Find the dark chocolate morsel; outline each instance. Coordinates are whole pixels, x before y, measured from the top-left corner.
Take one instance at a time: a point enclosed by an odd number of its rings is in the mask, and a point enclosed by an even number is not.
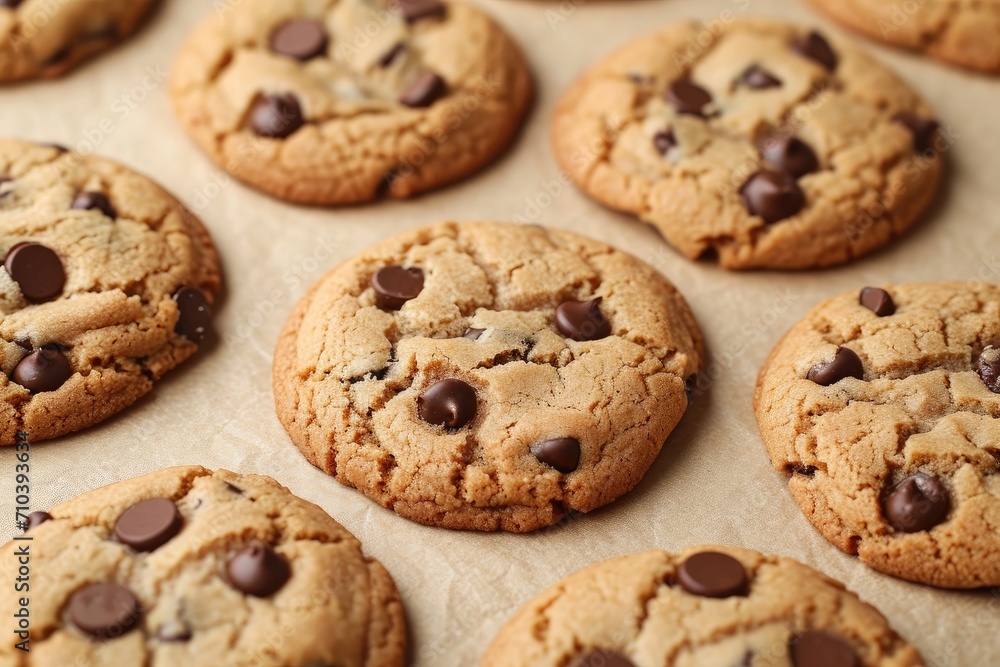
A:
[[[740,195],[748,212],[752,215],[760,216],[769,225],[793,216],[800,212],[806,204],[805,193],[800,189],[793,176],[784,172],[761,170],[751,176],[740,189]]]
[[[175,326],[175,333],[183,336],[196,343],[201,342],[212,328],[212,310],[205,295],[197,288],[186,286],[181,288],[174,294],[173,298],[178,308],[179,313],[178,320]]]
[[[793,667],[860,667],[861,663],[853,647],[842,638],[830,632],[814,630],[810,630],[793,641],[790,650]]]
[[[117,217],[117,213],[111,204],[109,200],[103,193],[90,191],[85,191],[77,194],[72,203],[71,208],[75,210],[98,210],[108,217],[113,219]]]
[[[746,86],[752,89],[765,89],[782,86],[782,81],[758,65],[754,64],[749,67],[741,76],[738,83]]]
[[[151,552],[166,543],[178,533],[183,525],[183,520],[174,502],[165,498],[151,498],[132,505],[120,515],[115,525],[114,532],[119,541],[141,552]]]
[[[678,145],[675,135],[672,129],[669,129],[663,132],[660,132],[654,135],[653,141],[654,145],[661,155],[666,155],[667,153]]]
[[[611,334],[611,326],[600,307],[603,297],[598,297],[585,302],[567,301],[559,305],[556,310],[556,327],[565,336],[577,341],[592,341],[602,339]]]
[[[776,136],[765,141],[762,150],[762,155],[765,161],[778,170],[786,173],[795,178],[800,178],[819,169],[820,164],[817,156],[810,146],[799,138],[792,136]]]
[[[573,438],[562,438],[535,443],[530,449],[533,455],[542,463],[550,466],[563,473],[570,473],[577,469],[581,455],[581,449],[579,441]]]
[[[892,526],[900,532],[911,533],[926,531],[943,522],[947,517],[951,506],[949,492],[939,478],[931,474],[917,473],[903,480],[892,490],[886,498],[884,506],[886,516]]]
[[[400,4],[405,20],[410,23],[426,18],[440,18],[445,16],[446,12],[446,6],[439,0],[401,0]]]
[[[729,555],[717,552],[701,552],[691,556],[682,563],[677,570],[676,580],[685,591],[694,595],[712,598],[724,598],[747,595],[749,591],[749,580],[745,568],[742,563]]]
[[[978,373],[987,388],[994,393],[1000,394],[1000,348],[989,346],[980,354],[977,366]]]
[[[425,71],[418,76],[404,91],[399,100],[401,104],[413,108],[424,108],[430,106],[447,93],[447,86],[443,78],[433,72]]]
[[[675,81],[669,86],[665,96],[666,101],[680,114],[689,114],[703,117],[707,115],[705,107],[711,104],[713,100],[711,94],[703,88],[688,81]]]
[[[15,367],[11,377],[14,382],[24,387],[33,393],[41,393],[54,391],[60,388],[73,374],[69,361],[57,346],[47,345],[23,358]]]
[[[231,557],[226,566],[227,577],[232,586],[245,594],[263,598],[270,596],[282,588],[291,576],[291,568],[287,561],[270,546],[259,541],[254,541]]]
[[[393,265],[381,268],[372,276],[371,283],[375,293],[377,306],[383,310],[390,311],[398,310],[408,301],[418,296],[424,288],[424,272],[419,268]]]
[[[33,511],[28,516],[25,531],[29,531],[47,521],[53,519],[52,515],[44,511]]]
[[[870,310],[879,317],[883,317],[893,315],[896,311],[896,307],[891,296],[886,290],[880,288],[866,287],[860,292],[859,303]]]
[[[907,128],[913,134],[913,147],[919,153],[923,153],[934,149],[934,142],[941,124],[932,119],[923,118],[911,113],[900,113],[895,116],[893,120]]]
[[[572,658],[567,667],[636,667],[635,663],[625,655],[620,652],[609,649],[598,648],[592,649],[579,653]]]
[[[817,32],[813,31],[794,40],[791,49],[800,55],[818,63],[828,70],[832,71],[836,69],[839,61],[838,57],[827,40]]]
[[[68,615],[73,624],[83,632],[99,639],[110,639],[118,637],[135,627],[141,613],[138,601],[130,591],[122,586],[111,582],[88,584],[73,593],[68,604]]]
[[[811,368],[807,375],[807,379],[822,386],[829,386],[849,377],[864,380],[864,367],[862,361],[854,351],[845,347],[840,347],[837,352],[833,361],[828,363],[820,363]]]
[[[296,96],[290,93],[285,94],[265,95],[258,96],[251,106],[248,117],[248,125],[258,136],[277,139],[283,139],[293,134],[305,124],[305,118],[299,101]]]
[[[51,300],[62,294],[66,279],[66,275],[62,261],[56,252],[43,244],[31,242],[16,244],[8,253],[4,262],[5,269],[11,278],[18,284],[25,299],[33,303],[40,303]]]
[[[294,19],[281,24],[271,33],[269,42],[271,50],[276,53],[293,58],[300,61],[306,61],[321,55],[325,52],[329,41],[327,31],[321,22],[308,19]]]
[[[473,387],[458,379],[446,379],[436,383],[427,389],[417,400],[419,415],[425,422],[455,430],[461,428],[473,420],[477,411],[477,396]]]

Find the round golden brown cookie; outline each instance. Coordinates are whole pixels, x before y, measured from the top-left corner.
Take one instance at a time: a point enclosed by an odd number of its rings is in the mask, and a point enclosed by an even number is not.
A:
[[[575,182],[599,202],[635,215],[656,227],[673,246],[691,259],[716,256],[723,267],[795,269],[842,264],[881,247],[912,225],[930,202],[940,179],[944,141],[930,110],[905,83],[847,42],[827,38],[807,29],[773,21],[739,20],[718,27],[695,23],[677,24],[632,42],[589,70],[566,92],[554,112],[552,132],[556,157]]]
[[[822,302],[784,337],[760,372],[754,402],[761,434],[775,468],[790,474],[789,489],[806,516],[834,545],[881,572],[934,586],[964,588],[1000,585],[1000,390],[1000,286],[957,282],[892,286],[859,290]]]
[[[3,572],[16,572],[19,547],[31,546],[30,654],[19,652],[11,640],[0,643],[0,664],[141,667],[149,665],[307,667],[334,665],[345,667],[403,667],[406,636],[402,603],[390,575],[380,563],[363,555],[360,542],[322,509],[295,496],[270,477],[178,466],[98,489],[57,506],[49,513],[33,512],[28,533],[31,542],[10,542],[0,550]],[[20,605],[14,594],[0,597],[0,612],[13,619]]]
[[[458,180],[488,163],[511,142],[525,116],[531,97],[531,78],[518,48],[497,24],[471,5],[433,0],[326,0],[291,3],[280,0],[245,0],[211,14],[193,34],[177,58],[172,78],[173,103],[183,125],[220,166],[254,187],[289,201],[326,205],[365,202],[385,195],[401,199]]]
[[[942,61],[987,73],[1000,74],[1000,0],[906,0],[812,0],[813,4],[843,24],[870,37],[889,44],[923,52]]]
[[[20,436],[36,442],[93,425],[129,406],[152,389],[154,381],[196,352],[211,326],[211,302],[220,285],[219,261],[206,229],[180,203],[147,178],[109,160],[20,141],[0,140],[0,325],[0,445],[10,445]]]
[[[0,0],[0,82],[42,77],[55,77],[63,74],[90,57],[109,48],[132,33],[156,4],[156,0]]]
[[[486,652],[480,667],[758,667],[784,665],[799,667],[917,667],[925,665],[918,652],[893,631],[884,617],[839,583],[794,560],[736,548],[711,546],[690,548],[677,555],[658,550],[608,560],[575,573],[529,602],[503,627]]]
[[[274,359],[274,387],[278,415],[295,443],[313,464],[398,514],[422,523],[458,529],[528,531],[557,522],[570,511],[590,511],[626,493],[642,478],[688,405],[685,382],[697,372],[703,360],[702,338],[687,304],[671,284],[646,264],[605,244],[562,231],[498,223],[443,223],[399,235],[363,252],[321,279],[296,307],[281,336]]]

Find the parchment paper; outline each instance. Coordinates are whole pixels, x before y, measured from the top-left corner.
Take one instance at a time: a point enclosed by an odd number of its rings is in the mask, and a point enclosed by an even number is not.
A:
[[[269,198],[229,180],[190,142],[172,116],[164,79],[183,37],[203,15],[229,0],[168,0],[138,36],[62,79],[0,89],[0,133],[98,150],[156,178],[203,218],[223,257],[227,291],[217,313],[221,341],[175,371],[139,404],[95,428],[32,448],[33,507],[40,510],[90,489],[171,465],[192,464],[270,474],[301,496],[320,505],[357,535],[394,576],[406,604],[413,642],[412,664],[430,667],[473,666],[501,624],[523,603],[570,572],[606,558],[648,549],[710,543],[742,546],[795,557],[842,581],[888,616],[895,628],[919,647],[930,665],[1000,665],[1000,592],[942,592],[877,574],[825,542],[794,505],[781,474],[773,472],[758,435],[750,404],[755,374],[780,335],[824,297],[872,283],[949,279],[1000,280],[999,134],[995,121],[1000,102],[1000,80],[965,73],[913,55],[864,43],[877,57],[900,72],[932,102],[953,141],[946,188],[924,223],[886,251],[847,267],[822,272],[737,274],[685,260],[666,246],[652,229],[599,206],[565,183],[548,147],[548,117],[558,95],[584,67],[634,36],[683,18],[723,19],[730,15],[770,15],[817,25],[833,33],[838,28],[797,0],[688,0],[574,1],[480,0],[521,42],[535,73],[539,99],[524,134],[497,165],[463,183],[410,202],[331,210],[295,207]],[[588,234],[644,258],[676,283],[690,301],[709,342],[711,388],[687,413],[645,479],[632,493],[609,506],[556,529],[530,535],[460,533],[425,527],[397,517],[311,467],[292,445],[273,413],[270,366],[275,341],[292,304],[321,273],[385,236],[445,218],[535,221]],[[0,540],[12,535],[14,451],[0,451]]]

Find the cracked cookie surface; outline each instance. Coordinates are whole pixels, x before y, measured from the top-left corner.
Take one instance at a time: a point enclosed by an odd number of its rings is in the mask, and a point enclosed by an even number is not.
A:
[[[150,391],[155,381],[194,353],[210,325],[210,303],[220,284],[219,260],[206,230],[179,202],[147,178],[109,160],[19,141],[1,140],[0,145],[0,256],[5,260],[0,272],[0,446],[15,443],[17,431],[24,431],[33,443],[91,426],[125,408]]]
[[[497,156],[512,140],[529,106],[532,85],[519,49],[497,24],[471,5],[433,0],[248,0],[208,17],[183,47],[172,72],[172,95],[176,112],[185,127],[220,166],[249,184],[282,199],[311,204],[342,204],[366,202],[382,196],[404,198],[450,183],[474,172]]]
[[[941,587],[969,588],[1000,585],[1000,392],[1000,351],[1000,286],[959,282],[892,286],[855,291],[823,302],[785,336],[760,372],[754,400],[760,431],[775,468],[790,474],[789,490],[807,517],[831,543],[877,570],[907,579]]]
[[[948,63],[992,74],[1000,74],[1000,42],[997,38],[1000,33],[1000,0],[920,0],[916,2],[901,3],[894,0],[812,0],[813,4],[843,24],[870,37],[892,45],[919,51]]]
[[[60,76],[88,58],[109,48],[132,33],[156,4],[156,0],[62,0],[55,2],[48,0],[5,0],[0,5],[0,82],[42,77]]]
[[[31,542],[9,542],[0,553],[5,573],[16,571],[16,547],[31,544],[31,653],[18,652],[8,640],[0,648],[0,666],[19,667],[78,664],[163,667],[175,665],[301,667],[330,664],[345,667],[403,667],[405,632],[402,603],[391,577],[380,563],[363,555],[360,542],[320,508],[297,497],[269,477],[178,466],[98,489],[52,508],[49,518],[30,527]],[[85,592],[110,588],[121,606],[105,609]],[[7,594],[0,603],[4,614],[14,615],[16,600]],[[248,564],[246,553],[267,555]]]
[[[540,667],[781,667],[812,665],[883,667],[923,666],[919,653],[892,630],[884,616],[835,581],[794,560],[734,547],[692,547],[677,555],[657,550],[608,560],[572,574],[525,605],[500,631],[482,658],[481,667],[533,666]]]
[[[553,114],[552,132],[555,156],[582,190],[605,205],[633,214],[657,228],[668,242],[689,258],[714,257],[729,269],[767,268],[794,269],[842,264],[879,248],[911,226],[931,200],[939,182],[947,136],[939,131],[929,108],[904,82],[848,43],[775,21],[737,20],[723,26],[694,23],[677,24],[630,43],[586,72],[564,95]]]
[[[274,361],[274,389],[278,415],[296,445],[314,465],[400,515],[427,524],[459,529],[527,531],[558,522],[569,511],[590,511],[628,492],[643,476],[688,405],[685,383],[702,366],[702,338],[687,304],[671,284],[646,264],[605,244],[562,231],[497,223],[443,223],[396,236],[362,253],[317,282],[295,308],[279,340]]]

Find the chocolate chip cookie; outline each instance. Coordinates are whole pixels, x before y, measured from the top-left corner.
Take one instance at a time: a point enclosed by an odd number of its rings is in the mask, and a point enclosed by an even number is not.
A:
[[[0,665],[98,665],[140,667],[147,665],[266,665],[276,667],[403,667],[405,631],[402,603],[391,577],[381,564],[364,556],[359,541],[320,508],[297,497],[269,477],[208,470],[198,467],[177,467],[97,489],[44,512],[35,513],[25,541],[11,541],[0,550],[3,572],[16,572],[19,549],[31,549],[30,654],[17,651],[12,640],[0,643]],[[17,596],[3,595],[0,608],[6,618],[15,618]]]
[[[554,111],[552,132],[556,156],[571,178],[588,194],[608,206],[628,212],[655,226],[673,246],[689,258],[716,258],[725,268],[807,268],[842,264],[881,247],[910,227],[930,202],[939,182],[947,139],[925,104],[904,82],[850,44],[802,27],[764,20],[736,20],[726,24],[682,23],[632,42],[591,69],[568,90]]]
[[[803,667],[917,667],[925,664],[916,650],[894,632],[882,615],[837,582],[794,560],[731,547],[696,547],[676,555],[657,550],[608,560],[571,575],[526,604],[501,630],[482,658],[481,667],[696,667],[760,667],[776,665]]]
[[[156,4],[156,0],[0,0],[0,82],[42,77],[55,77],[63,74],[90,57],[109,48],[132,33]]]
[[[861,288],[822,303],[782,339],[760,372],[754,399],[761,434],[775,468],[788,474],[790,492],[811,522],[836,546],[881,572],[935,586],[961,588],[1000,586],[1000,390],[1000,287],[991,284],[954,282]]]
[[[297,305],[280,338],[274,360],[274,389],[278,414],[294,442],[313,465],[403,516],[423,523],[457,529],[528,531],[557,522],[571,511],[590,511],[626,493],[642,478],[688,405],[685,386],[703,362],[702,338],[689,308],[674,287],[647,264],[602,243],[562,231],[497,223],[443,223],[402,234],[369,249],[322,278]]]
[[[93,425],[129,406],[152,389],[154,381],[195,353],[211,326],[211,303],[220,285],[219,259],[206,230],[180,203],[147,178],[109,160],[20,141],[0,140],[0,335],[0,445],[14,444],[19,431],[33,442],[52,438]]]
[[[923,52],[942,61],[979,71],[996,74],[1000,73],[1000,0],[952,0],[945,2],[882,0],[812,0],[813,4],[843,24],[868,36],[888,44]]]
[[[493,21],[471,5],[434,0],[333,0],[293,4],[278,0],[243,0],[206,19],[181,50],[172,75],[172,95],[179,120],[220,166],[254,187],[288,201],[327,205],[366,202],[382,196],[405,198],[465,177],[492,160],[510,143],[526,112],[531,98],[531,81],[519,49]]]

